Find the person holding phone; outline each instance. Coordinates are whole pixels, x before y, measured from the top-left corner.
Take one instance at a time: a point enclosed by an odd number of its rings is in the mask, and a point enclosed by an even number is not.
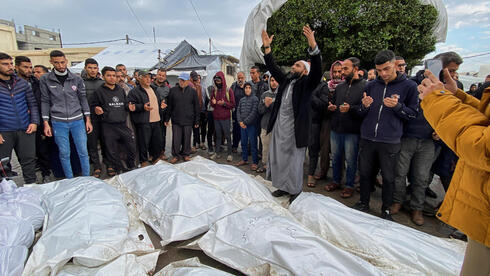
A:
[[[429,71],[423,72],[426,77],[418,87],[420,93],[421,105],[427,120],[439,136],[459,157],[452,180],[444,200],[437,214],[438,219],[460,230],[469,237],[462,268],[461,275],[490,275],[490,267],[490,159],[490,88],[484,90],[481,101],[457,88],[457,83],[452,79],[450,70],[446,67],[443,71],[443,83]]]
[[[163,98],[150,87],[151,81],[150,72],[146,70],[139,70],[139,84],[128,93],[128,107],[131,113],[131,117],[135,126],[135,130],[139,152],[139,161],[142,167],[149,166],[149,154],[152,162],[156,162],[160,159],[160,155],[162,151],[162,136],[160,122],[160,111],[167,107]]]

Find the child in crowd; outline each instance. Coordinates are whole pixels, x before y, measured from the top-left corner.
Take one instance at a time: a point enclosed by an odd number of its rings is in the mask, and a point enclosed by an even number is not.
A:
[[[258,107],[259,99],[254,95],[252,95],[252,87],[251,83],[247,82],[244,86],[245,96],[240,101],[237,108],[237,119],[241,128],[241,136],[242,156],[242,160],[235,165],[242,166],[248,164],[248,149],[249,142],[252,156],[253,163],[251,166],[251,171],[256,171],[258,167],[258,159],[257,138],[256,134],[258,130],[256,128],[258,117]]]

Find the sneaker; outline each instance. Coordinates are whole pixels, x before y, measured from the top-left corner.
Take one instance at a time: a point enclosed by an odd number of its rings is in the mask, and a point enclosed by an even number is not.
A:
[[[381,212],[381,218],[391,221],[394,221],[391,214],[389,210],[388,209]]]
[[[221,158],[221,156],[219,154],[215,153],[211,155],[210,158],[211,160],[215,160]]]
[[[369,205],[365,204],[360,201],[358,202],[353,206],[351,207],[354,209],[360,211],[365,212],[369,211]]]
[[[273,192],[270,194],[274,197],[279,197],[287,195],[289,195],[289,193],[285,191],[281,190],[277,190]]]
[[[233,160],[233,159],[232,155],[228,155],[227,157],[227,161],[230,162],[234,161]]]

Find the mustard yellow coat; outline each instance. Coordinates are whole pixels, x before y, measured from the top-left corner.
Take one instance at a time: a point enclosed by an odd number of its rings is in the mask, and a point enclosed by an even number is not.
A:
[[[421,103],[426,119],[445,143],[454,151],[459,158],[452,180],[443,203],[437,215],[441,220],[465,233],[470,238],[490,248],[490,108],[490,87],[484,91],[481,101],[460,90],[453,96],[450,92],[436,91],[426,96]]]

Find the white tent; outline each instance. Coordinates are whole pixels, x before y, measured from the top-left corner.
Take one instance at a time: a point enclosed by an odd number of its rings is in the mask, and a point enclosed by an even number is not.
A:
[[[176,42],[174,45],[164,44],[166,45],[153,44],[131,45],[113,45],[108,47],[93,57],[98,62],[100,70],[105,66],[109,66],[114,67],[118,64],[124,64],[130,73],[136,69],[149,69],[159,62],[158,55],[159,55],[158,51],[160,50],[160,58],[166,56],[177,44]],[[84,64],[83,62],[70,68],[71,71],[75,73],[79,73],[84,69]]]

